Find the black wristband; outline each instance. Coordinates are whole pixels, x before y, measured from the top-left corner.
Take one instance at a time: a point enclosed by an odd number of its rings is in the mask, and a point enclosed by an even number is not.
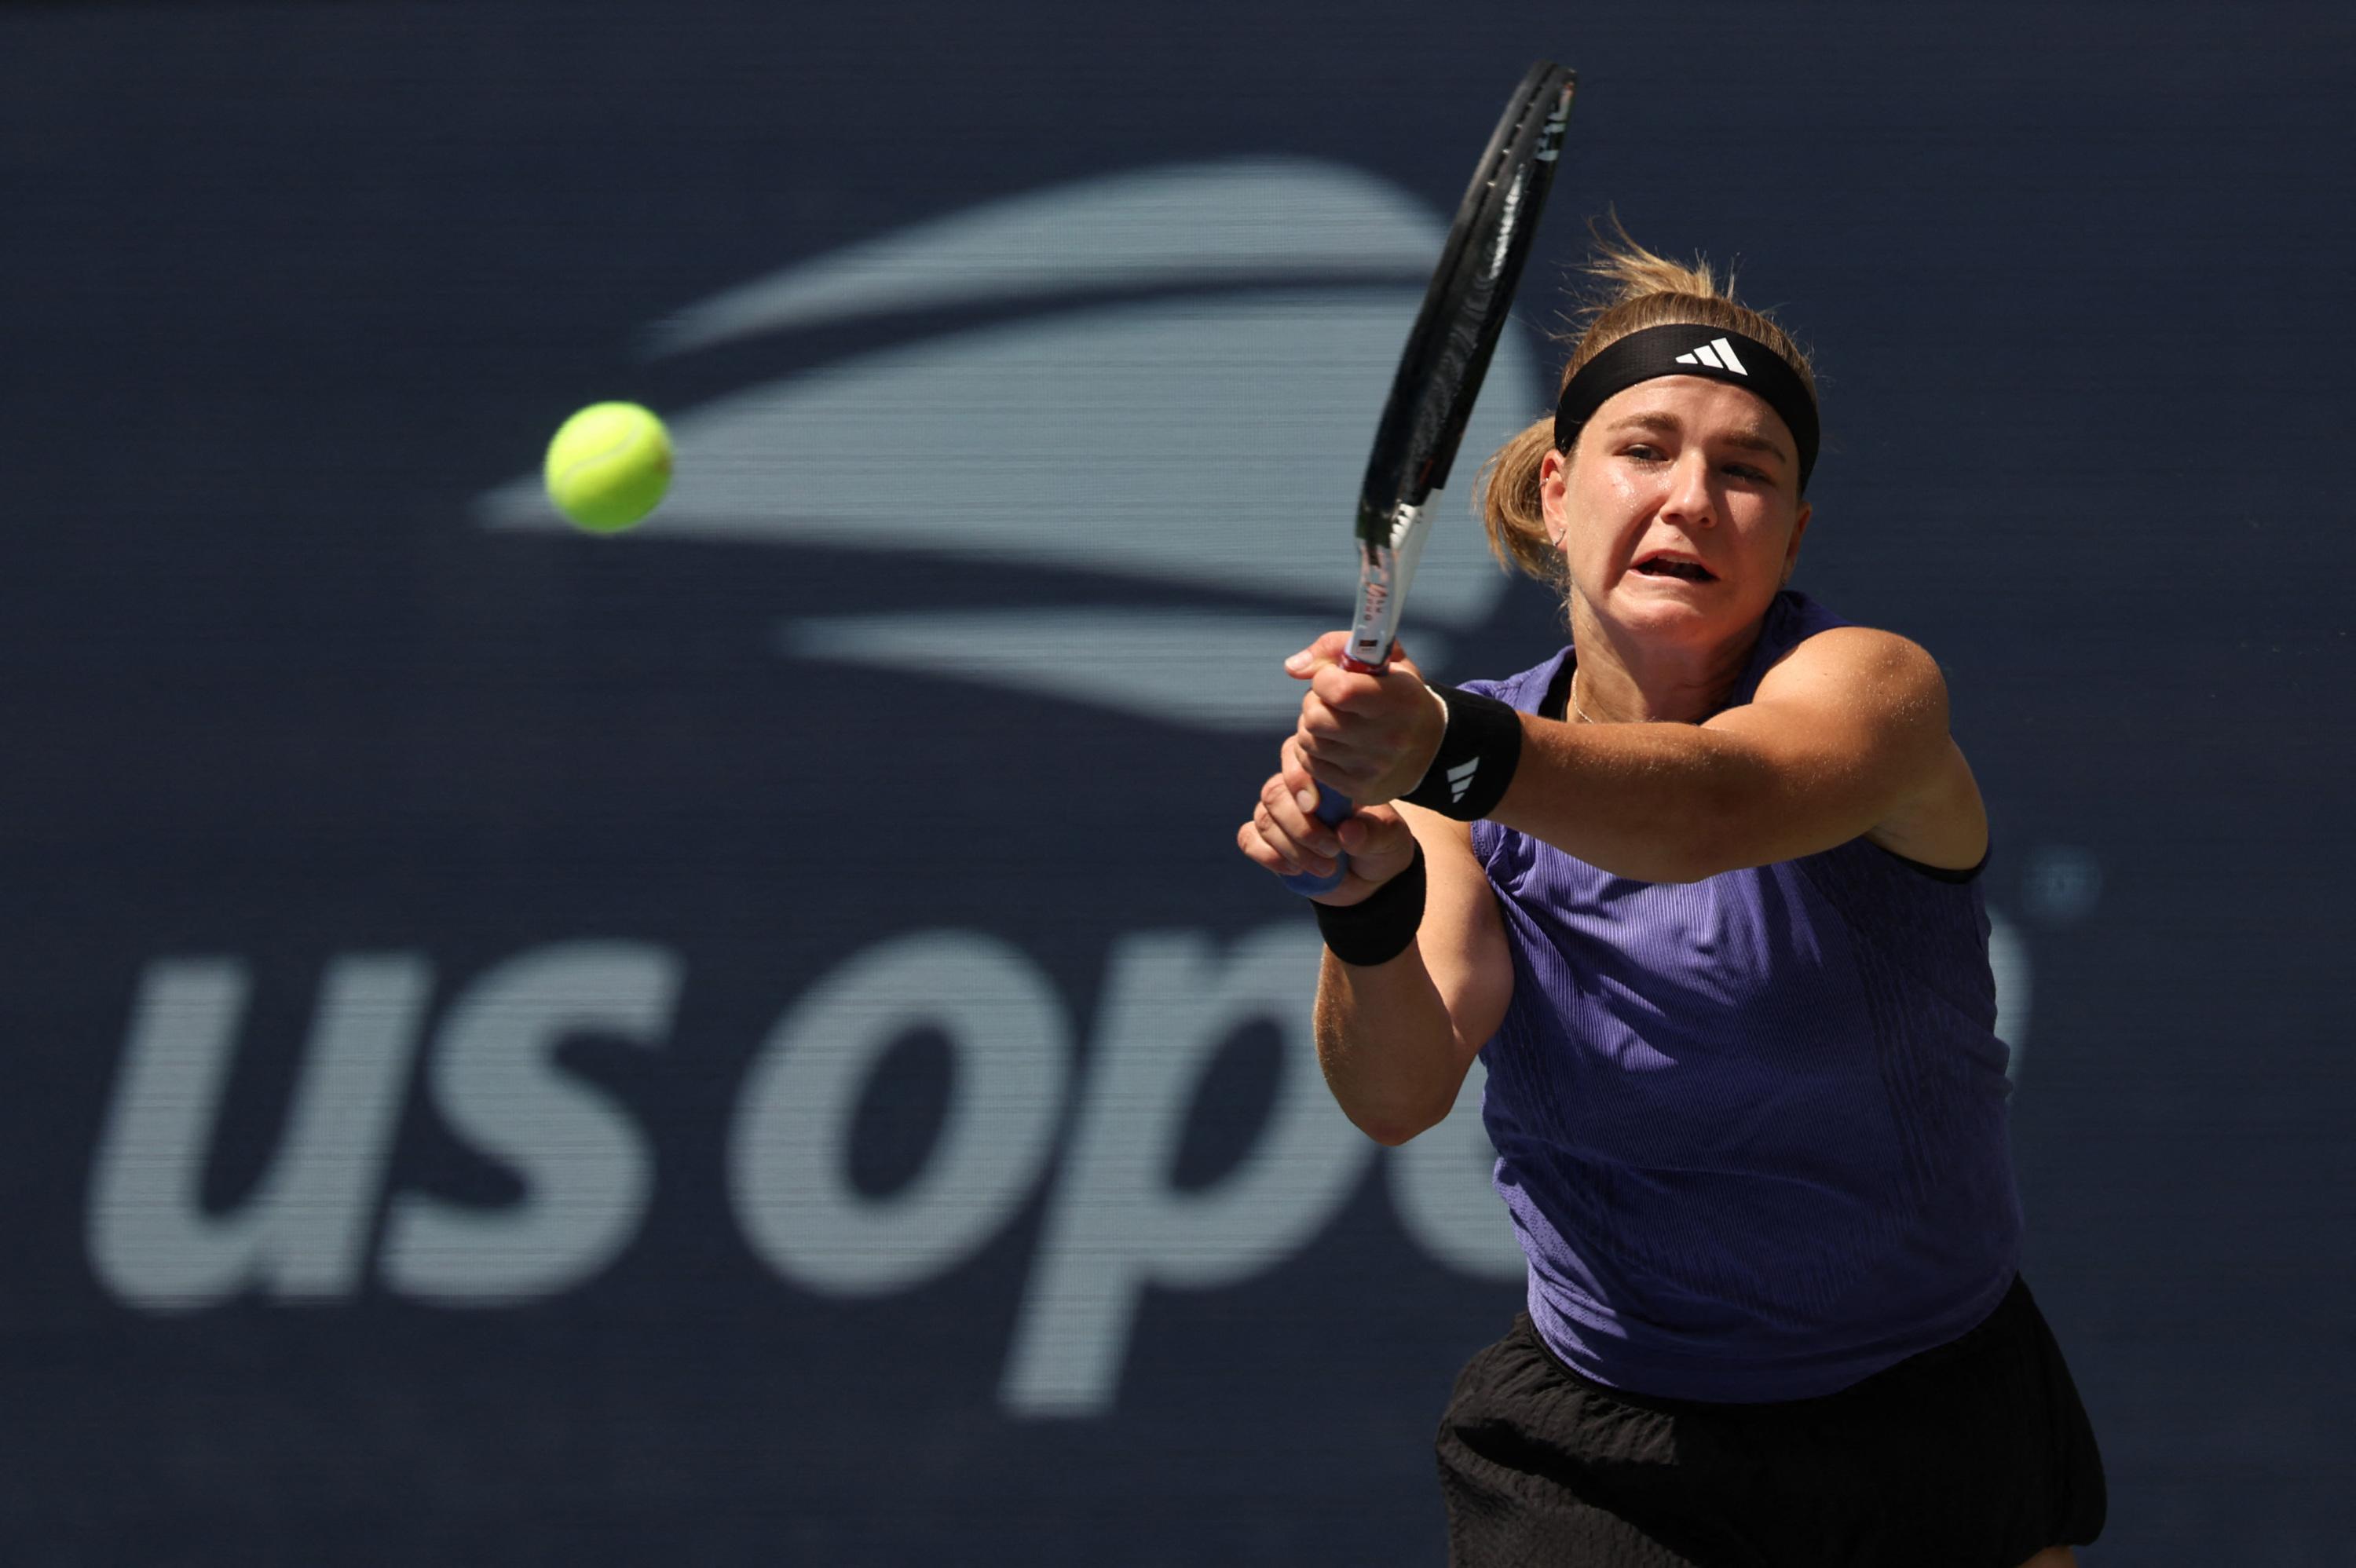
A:
[[[1319,902],[1313,905],[1323,943],[1341,962],[1358,966],[1375,966],[1400,955],[1414,941],[1424,912],[1427,882],[1423,853],[1419,844],[1410,865],[1358,903],[1340,907]]]
[[[1449,719],[1439,752],[1420,783],[1398,798],[1458,820],[1472,821],[1486,816],[1503,798],[1518,763],[1524,740],[1518,712],[1504,702],[1449,687],[1434,687],[1445,704]]]

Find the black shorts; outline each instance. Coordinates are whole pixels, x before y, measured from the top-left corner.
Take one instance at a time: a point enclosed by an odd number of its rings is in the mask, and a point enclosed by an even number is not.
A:
[[[1440,1467],[1450,1522],[1451,1564],[1474,1568],[2016,1568],[2049,1546],[2093,1541],[2105,1520],[2105,1482],[2094,1435],[2059,1349],[2024,1284],[2017,1280],[1991,1316],[1964,1335],[1827,1396],[1785,1403],[1734,1404],[1652,1399],[1610,1389],[1569,1370],[1544,1347],[1525,1313],[1504,1339],[1476,1354],[1460,1375],[1438,1438]]]

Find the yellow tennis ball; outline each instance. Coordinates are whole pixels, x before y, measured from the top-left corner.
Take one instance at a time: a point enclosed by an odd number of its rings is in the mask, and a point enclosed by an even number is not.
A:
[[[593,404],[572,415],[557,432],[548,449],[544,475],[547,490],[557,509],[581,528],[602,534],[619,532],[637,524],[654,509],[667,492],[672,474],[672,449],[668,432],[658,416],[638,404],[619,401]]]

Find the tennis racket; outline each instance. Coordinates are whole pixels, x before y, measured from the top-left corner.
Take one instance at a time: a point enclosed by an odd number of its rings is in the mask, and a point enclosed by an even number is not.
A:
[[[1573,71],[1542,60],[1528,70],[1499,121],[1456,213],[1438,265],[1408,337],[1376,432],[1360,495],[1355,527],[1361,578],[1345,667],[1378,673],[1389,661],[1405,599],[1428,529],[1423,507],[1431,491],[1444,486],[1468,418],[1510,307],[1554,173],[1576,85]],[[1282,879],[1287,888],[1305,895],[1339,887],[1348,867],[1344,857],[1331,876],[1301,874]],[[1331,825],[1347,816],[1353,805],[1338,792],[1322,784],[1317,816]]]

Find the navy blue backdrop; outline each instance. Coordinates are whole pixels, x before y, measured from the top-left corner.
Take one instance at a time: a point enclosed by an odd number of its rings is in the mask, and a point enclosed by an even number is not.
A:
[[[1454,1367],[1504,1328],[1520,1287],[1471,1108],[1401,1151],[1360,1140],[1323,1099],[1304,1032],[1315,940],[1301,911],[1230,847],[1291,701],[1275,661],[1347,604],[1349,498],[1397,346],[1480,137],[1530,58],[1561,58],[1584,80],[1548,228],[1408,615],[1409,645],[1458,677],[1521,668],[1553,645],[1553,607],[1488,567],[1460,507],[1477,449],[1539,411],[1582,222],[1612,207],[1651,246],[1724,259],[1817,353],[1828,429],[1799,587],[1936,653],[1997,825],[1990,888],[2033,1283],[2072,1359],[2110,1461],[2113,1525],[2089,1563],[2356,1563],[2349,877],[2351,275],[2353,26],[2340,8],[2068,5],[1570,9],[1215,2],[1157,12],[1044,0],[1031,6],[28,6],[0,18],[0,431],[10,517],[0,637],[11,759],[0,776],[0,1556],[12,1563],[1437,1562],[1429,1437]],[[626,538],[572,534],[535,494],[541,443],[571,408],[619,396],[661,409],[680,440],[671,503]]]

